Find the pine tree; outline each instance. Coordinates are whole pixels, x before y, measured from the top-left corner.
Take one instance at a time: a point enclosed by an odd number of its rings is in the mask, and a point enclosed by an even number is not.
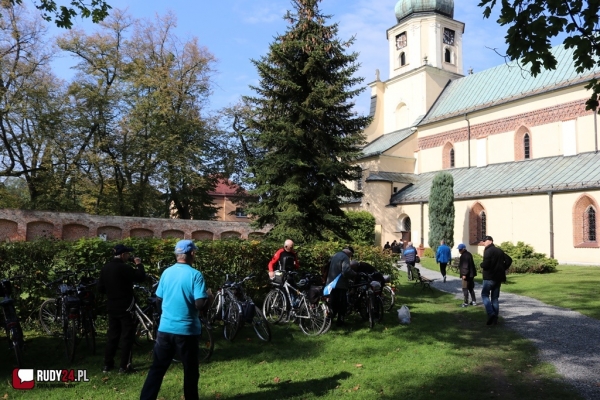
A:
[[[441,240],[444,239],[447,245],[452,248],[454,244],[454,229],[455,209],[454,205],[453,178],[451,174],[444,172],[436,174],[433,180],[429,200],[429,233],[428,244],[435,251],[439,245]]]
[[[277,36],[271,44],[267,55],[253,61],[261,77],[258,86],[251,87],[258,95],[244,99],[256,110],[253,119],[246,122],[252,132],[261,156],[255,159],[250,167],[255,175],[250,181],[255,187],[251,193],[258,199],[248,207],[248,212],[254,217],[256,226],[272,225],[271,236],[277,238],[288,236],[300,241],[321,238],[324,231],[328,230],[341,237],[347,237],[348,220],[341,208],[342,198],[357,197],[361,194],[346,187],[342,182],[355,180],[360,169],[354,164],[364,140],[362,132],[370,121],[369,117],[356,116],[351,99],[361,93],[365,88],[356,88],[364,79],[353,76],[358,68],[357,53],[346,54],[345,49],[353,43],[354,37],[345,42],[337,38],[338,26],[324,24],[331,17],[322,14],[318,6],[321,0],[292,0],[295,12],[288,11],[285,17],[292,25],[285,33]]]

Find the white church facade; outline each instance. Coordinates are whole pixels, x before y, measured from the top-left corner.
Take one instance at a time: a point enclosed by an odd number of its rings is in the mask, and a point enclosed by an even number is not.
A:
[[[597,114],[585,110],[585,102],[591,94],[583,87],[593,77],[600,77],[600,68],[582,76],[573,68],[572,51],[560,46],[553,49],[558,62],[556,70],[544,71],[534,78],[515,63],[505,64],[477,73],[464,73],[462,60],[464,24],[453,19],[454,4],[452,0],[399,0],[395,9],[398,24],[387,30],[390,76],[383,82],[379,76],[370,84],[372,124],[364,131],[367,142],[358,161],[364,172],[354,185],[363,192],[363,198],[347,204],[347,209],[366,210],[375,215],[379,243],[396,240],[411,241],[417,246],[428,247],[428,199],[433,177],[442,170],[454,177],[455,209],[454,243],[465,243],[472,252],[483,253],[483,235],[492,235],[497,243],[522,241],[562,263],[598,264],[600,257],[598,217],[600,201],[600,161]]]

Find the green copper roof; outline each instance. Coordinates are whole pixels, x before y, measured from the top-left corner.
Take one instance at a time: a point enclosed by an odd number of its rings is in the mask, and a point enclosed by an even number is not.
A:
[[[420,124],[421,125],[461,115],[471,112],[560,88],[580,84],[589,80],[592,76],[600,74],[599,66],[585,74],[578,74],[573,65],[573,49],[566,49],[562,45],[553,47],[552,51],[557,61],[557,66],[555,70],[543,70],[535,78],[528,72],[521,69],[516,62],[501,65],[451,81],[441,94]]]
[[[593,189],[600,189],[600,153],[590,152],[567,157],[561,156],[542,158],[523,161],[492,164],[485,167],[460,168],[443,170],[453,175],[455,200],[513,195],[526,195],[542,193],[550,191],[559,191]],[[401,190],[392,197],[391,204],[402,204],[424,202],[428,202],[431,187],[434,176],[441,171],[434,171],[413,176],[417,182]]]
[[[361,158],[378,155],[382,154],[385,151],[396,145],[406,139],[417,131],[410,130],[412,128],[406,128],[400,130],[389,133],[381,136],[365,146],[362,152],[363,154]]]
[[[395,7],[395,13],[397,22],[399,22],[413,13],[426,12],[437,12],[453,19],[454,13],[454,0],[399,0]]]

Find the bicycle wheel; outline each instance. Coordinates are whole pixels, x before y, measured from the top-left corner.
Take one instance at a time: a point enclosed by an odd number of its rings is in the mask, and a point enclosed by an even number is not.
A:
[[[299,325],[301,329],[306,335],[313,336],[320,334],[323,330],[326,324],[326,312],[323,305],[319,305],[309,304],[303,297],[297,316],[299,320]]]
[[[321,333],[322,334],[323,334],[327,333],[330,329],[332,325],[332,317],[331,319],[332,312],[328,304],[323,302],[322,304],[325,308],[326,317],[325,324]]]
[[[389,286],[385,285],[382,289],[382,295],[383,307],[385,311],[389,311],[391,310],[395,303],[395,295],[394,291],[391,286]]]
[[[73,362],[75,357],[75,351],[77,336],[77,325],[76,327],[77,319],[68,319],[67,326],[64,333],[64,338],[66,349],[66,353],[67,359],[71,362]]]
[[[267,295],[264,301],[263,306],[263,314],[269,323],[276,324],[280,322],[284,317],[286,313],[287,307],[287,303],[285,294],[279,289],[272,289]]]
[[[271,332],[269,324],[267,320],[262,313],[259,307],[255,306],[254,315],[252,321],[252,325],[258,337],[262,340],[267,342],[271,340]]]
[[[17,365],[20,369],[23,365],[24,341],[22,331],[20,324],[17,322],[15,326],[10,329],[10,339],[12,343],[13,351],[14,349]]]
[[[205,363],[209,362],[213,352],[214,348],[214,342],[212,334],[205,321],[201,320],[202,327],[200,336],[198,340],[198,350],[199,348],[198,358],[200,363]]]
[[[225,292],[223,298],[223,308],[222,312],[223,320],[223,333],[226,340],[230,341],[234,340],[241,326],[241,320],[242,310],[240,305],[233,294],[229,292]]]
[[[85,337],[86,344],[92,355],[96,355],[96,333],[93,320],[90,315],[86,313],[83,317],[82,322],[82,336]]]
[[[42,303],[39,313],[39,318],[42,329],[46,334],[55,336],[59,336],[63,330],[63,325],[61,313],[61,308],[60,304],[57,304],[57,299],[48,299]]]

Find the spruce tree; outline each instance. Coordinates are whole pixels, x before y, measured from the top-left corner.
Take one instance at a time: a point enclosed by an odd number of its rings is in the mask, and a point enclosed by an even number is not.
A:
[[[250,181],[254,188],[251,192],[257,200],[249,204],[248,211],[255,219],[255,225],[261,227],[272,225],[271,236],[280,239],[287,235],[295,240],[306,241],[323,237],[323,232],[328,230],[341,237],[347,237],[348,219],[340,207],[343,198],[357,197],[361,194],[346,187],[342,182],[355,180],[361,170],[354,163],[364,142],[362,132],[370,121],[369,117],[358,116],[353,110],[354,103],[350,100],[365,89],[356,87],[364,78],[354,76],[358,68],[357,53],[346,54],[345,49],[353,43],[354,38],[344,42],[337,37],[338,24],[325,25],[330,16],[322,14],[318,6],[321,0],[293,0],[294,12],[287,11],[285,18],[291,25],[284,34],[276,36],[270,45],[268,54],[253,62],[260,76],[259,85],[251,87],[257,95],[244,99],[255,109],[254,117],[246,123],[254,135],[255,143],[261,156],[254,159],[250,168],[254,175]]]
[[[452,248],[454,244],[454,229],[455,209],[454,205],[453,178],[451,174],[444,172],[436,174],[433,180],[429,200],[429,233],[428,244],[435,251],[439,245],[441,240],[444,239],[447,245]]]

